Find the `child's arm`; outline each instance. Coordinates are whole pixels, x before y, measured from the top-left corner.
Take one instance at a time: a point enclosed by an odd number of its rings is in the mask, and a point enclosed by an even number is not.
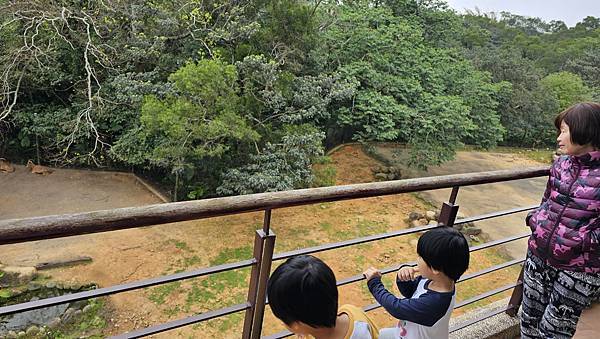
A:
[[[406,265],[402,265],[398,271],[396,278],[396,284],[398,288],[402,295],[406,298],[411,298],[416,290],[417,287],[420,280],[418,277],[419,273],[417,267]]]
[[[368,281],[368,286],[370,291],[375,298],[384,309],[395,318],[405,320],[425,326],[432,326],[440,319],[444,316],[452,300],[452,293],[433,293],[429,292],[422,295],[418,298],[411,298],[399,299],[384,288],[380,277],[374,277]]]

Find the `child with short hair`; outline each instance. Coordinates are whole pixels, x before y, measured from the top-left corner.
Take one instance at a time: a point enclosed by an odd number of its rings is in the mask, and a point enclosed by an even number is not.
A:
[[[384,309],[391,315],[400,320],[396,328],[385,328],[380,331],[380,339],[395,338],[409,339],[442,338],[448,338],[449,332],[449,320],[455,304],[455,283],[467,269],[469,264],[469,247],[467,241],[461,233],[451,227],[444,226],[427,231],[418,239],[417,252],[419,256],[416,267],[402,265],[398,271],[396,281],[397,286],[404,299],[397,298],[385,288],[381,281],[381,273],[376,269],[371,267],[364,272],[370,292]]]
[[[317,339],[378,339],[378,328],[361,308],[350,305],[343,305],[338,310],[338,292],[334,273],[324,262],[314,256],[302,255],[290,258],[276,269],[269,279],[267,290],[269,302],[273,314],[283,322],[289,330],[301,338],[310,335]]]
[[[528,214],[526,221],[532,232],[528,242],[528,252],[524,267],[523,296],[521,319],[521,338],[568,338],[573,336],[582,310],[590,306],[593,301],[600,297],[600,103],[587,102],[573,105],[559,114],[554,121],[558,134],[557,140],[560,151],[563,155],[554,161],[540,206]]]

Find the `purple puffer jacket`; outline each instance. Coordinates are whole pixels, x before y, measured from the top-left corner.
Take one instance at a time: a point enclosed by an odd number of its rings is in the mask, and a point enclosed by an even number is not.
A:
[[[540,207],[528,214],[526,222],[533,232],[528,242],[529,250],[538,257],[545,260],[549,265],[563,270],[596,273],[600,271],[600,151],[594,151],[581,156],[563,156],[556,160],[551,168],[548,183]]]

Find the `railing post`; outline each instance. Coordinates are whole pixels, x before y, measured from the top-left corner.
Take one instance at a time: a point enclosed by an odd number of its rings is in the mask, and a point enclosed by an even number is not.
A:
[[[523,264],[517,281],[517,285],[514,288],[510,298],[508,308],[505,313],[511,317],[515,317],[518,313],[522,301],[523,295],[523,284],[524,266]]]
[[[263,230],[257,230],[255,234],[255,239],[254,243],[253,256],[256,261],[256,264],[252,266],[249,286],[247,300],[251,306],[245,313],[244,324],[242,336],[243,339],[248,339],[251,337],[253,318],[254,318],[259,278],[261,268],[266,236],[268,233],[270,226],[271,214],[271,210],[269,209],[265,211],[263,226]]]
[[[438,225],[452,227],[454,224],[458,212],[459,206],[455,204],[456,199],[458,192],[459,187],[455,186],[452,190],[449,202],[444,202],[441,209],[440,214],[438,218]]]
[[[269,234],[263,233],[266,239],[264,247],[262,261],[258,282],[256,298],[256,303],[254,309],[254,316],[251,329],[251,339],[259,339],[261,334],[265,308],[266,304],[266,292],[268,279],[270,274],[276,237],[274,233],[269,230]]]

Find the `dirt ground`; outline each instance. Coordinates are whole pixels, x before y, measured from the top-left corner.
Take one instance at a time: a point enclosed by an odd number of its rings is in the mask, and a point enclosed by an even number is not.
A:
[[[101,287],[250,258],[255,229],[261,228],[262,216],[259,212],[239,215],[156,226],[137,229],[3,246],[0,250],[0,262],[17,265],[29,265],[44,261],[86,254],[94,259],[90,264],[45,271],[52,279],[75,282],[97,282]],[[114,173],[68,170],[59,170],[48,176],[33,176],[19,166],[14,174],[0,173],[0,184],[4,198],[0,202],[0,218],[4,219],[105,209],[158,203],[159,200],[128,176]],[[412,194],[406,194],[274,210],[272,217],[272,228],[277,236],[275,252],[279,252],[368,235],[406,228],[405,217],[414,209],[426,210],[432,207]],[[110,304],[113,311],[106,334],[116,334],[164,321],[177,319],[196,313],[242,302],[246,298],[247,271],[224,273],[214,277],[194,279],[181,283],[124,293],[110,297]],[[415,260],[416,236],[407,236],[369,244],[325,252],[318,255],[331,265],[338,279],[358,274],[368,266],[383,268],[402,262]],[[371,168],[380,164],[365,154],[360,146],[347,146],[330,155],[337,172],[336,184],[344,184],[373,181]],[[180,329],[157,337],[197,337],[238,338],[243,314],[236,314],[226,318]],[[514,270],[502,270],[472,284],[461,284],[459,300],[475,295],[482,289],[487,290],[506,284],[506,276],[515,277]],[[347,285],[340,289],[340,302],[367,305],[374,302],[364,283]],[[475,254],[470,272],[504,261],[500,254],[486,250]],[[267,335],[284,329],[271,315],[267,313],[263,333]],[[389,326],[394,321],[379,309],[373,313],[376,323]],[[524,166],[531,164],[523,159],[504,160],[498,162]],[[468,198],[468,188],[459,193],[459,202]],[[478,206],[495,209],[498,204],[483,202]],[[513,205],[521,204],[520,198],[514,197]],[[470,214],[465,201],[465,214]],[[473,161],[481,160],[475,154]],[[392,277],[386,277],[389,286]]]
[[[466,216],[472,216],[524,206],[539,205],[548,177],[541,177],[507,182],[473,186],[461,187],[457,199],[457,203],[460,207],[459,212]],[[457,152],[455,159],[440,166],[431,167],[426,171],[420,171],[412,169],[405,170],[405,175],[409,177],[421,177],[498,170],[538,166],[543,164],[518,155],[513,154],[486,152]],[[515,214],[478,222],[476,226],[481,228],[491,240],[495,240],[522,233],[529,232],[524,223],[526,212]],[[402,166],[407,154],[393,144],[384,144],[376,147],[376,152],[393,163]],[[450,189],[444,189],[422,192],[418,194],[436,206],[439,206],[450,197]],[[525,239],[502,246],[512,258],[524,257],[526,250],[526,239]]]

